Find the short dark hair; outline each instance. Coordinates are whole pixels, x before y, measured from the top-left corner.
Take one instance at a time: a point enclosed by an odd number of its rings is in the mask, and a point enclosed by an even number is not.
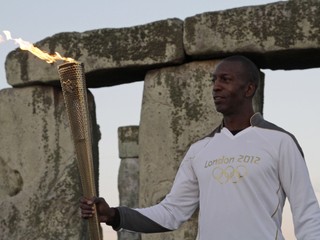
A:
[[[260,81],[260,72],[257,66],[248,58],[241,55],[232,55],[234,56],[227,57],[223,59],[223,61],[234,62],[240,62],[244,68],[247,79],[248,78],[247,80],[255,84],[256,85],[256,89],[258,88]]]

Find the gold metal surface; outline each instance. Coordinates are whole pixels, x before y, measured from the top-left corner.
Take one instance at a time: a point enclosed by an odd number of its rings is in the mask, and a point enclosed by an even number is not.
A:
[[[87,91],[84,72],[84,67],[82,63],[66,63],[58,66],[58,70],[63,93],[65,103],[74,142],[77,159],[78,167],[80,175],[83,193],[84,197],[91,198],[96,196],[96,190],[94,176],[93,158],[92,149],[92,139],[90,115],[89,114],[87,96]],[[91,240],[101,240],[102,238],[100,224],[97,217],[97,213],[93,217],[88,220],[89,225],[90,237]]]

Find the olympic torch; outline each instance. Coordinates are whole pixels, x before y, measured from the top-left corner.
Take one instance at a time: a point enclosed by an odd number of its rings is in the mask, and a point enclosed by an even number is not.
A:
[[[88,108],[87,93],[83,64],[78,62],[71,58],[62,56],[57,52],[54,54],[50,54],[36,47],[31,43],[20,38],[12,38],[10,31],[3,31],[7,40],[11,40],[20,45],[20,49],[28,51],[48,63],[53,63],[60,59],[67,63],[58,66],[58,70],[68,117],[71,128],[76,153],[79,172],[84,196],[87,198],[91,198],[96,196],[96,190],[94,176],[92,145],[91,122]],[[91,240],[101,240],[100,224],[98,220],[97,213],[94,217],[89,219],[89,231]]]
[[[87,95],[87,91],[84,72],[84,66],[82,63],[74,62],[70,62],[58,66],[58,70],[63,94],[70,125],[71,127],[72,133],[77,159],[78,166],[84,197],[89,198],[96,196],[96,190],[94,176],[93,158],[92,149],[92,137],[91,124],[88,106]],[[100,224],[96,213],[93,217],[88,220],[90,236],[90,240],[98,240],[102,239],[101,236]]]

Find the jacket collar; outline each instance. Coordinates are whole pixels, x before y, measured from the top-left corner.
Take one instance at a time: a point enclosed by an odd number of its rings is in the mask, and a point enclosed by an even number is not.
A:
[[[251,126],[259,126],[264,120],[263,115],[262,117],[261,113],[258,112],[256,113],[250,118],[250,122]]]

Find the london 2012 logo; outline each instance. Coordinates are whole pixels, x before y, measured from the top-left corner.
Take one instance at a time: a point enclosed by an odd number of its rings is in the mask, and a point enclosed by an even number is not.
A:
[[[218,166],[214,168],[212,172],[213,178],[217,181],[222,184],[231,183],[239,183],[248,173],[248,172],[247,168],[243,165],[233,166],[230,165],[226,166]]]

